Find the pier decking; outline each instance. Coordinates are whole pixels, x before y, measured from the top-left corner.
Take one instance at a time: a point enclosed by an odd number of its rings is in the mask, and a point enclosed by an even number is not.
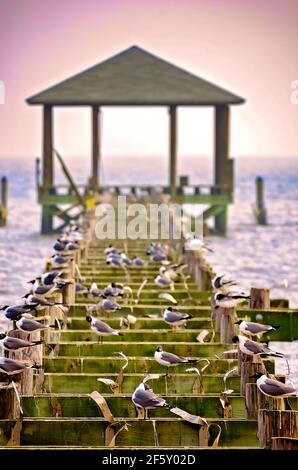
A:
[[[74,286],[70,285],[62,300],[68,305],[62,316],[57,307],[47,307],[46,313],[52,322],[58,317],[61,328],[45,333],[46,344],[42,352],[44,372],[39,371],[34,375],[32,392],[21,396],[22,415],[17,403],[11,408],[6,406],[3,397],[7,397],[7,378],[1,373],[0,404],[0,445],[8,447],[79,448],[91,447],[95,448],[182,447],[259,448],[260,444],[258,437],[258,410],[249,409],[247,398],[241,391],[243,378],[234,371],[230,378],[225,376],[227,372],[238,367],[239,353],[231,342],[221,342],[222,332],[210,303],[211,293],[210,279],[215,274],[200,253],[192,252],[182,253],[177,246],[172,248],[170,256],[173,263],[184,261],[188,262],[188,272],[176,281],[174,291],[169,291],[178,301],[178,309],[192,315],[185,328],[173,330],[163,321],[162,312],[169,302],[158,297],[162,290],[153,283],[161,265],[151,262],[145,268],[129,267],[125,270],[113,268],[106,264],[103,249],[111,243],[121,249],[125,248],[131,257],[138,255],[144,258],[148,240],[100,241],[93,237],[94,225],[92,217],[89,236],[76,256],[81,281],[88,287],[95,281],[101,289],[111,281],[127,284],[132,288],[132,298],[117,299],[122,308],[115,313],[105,314],[99,311],[99,317],[115,328],[120,328],[120,318],[129,314],[136,317],[136,323],[123,331],[124,336],[106,336],[101,344],[86,319],[87,307],[95,302],[81,294],[74,295]],[[293,340],[298,338],[298,312],[292,309],[268,307],[252,309],[245,305],[237,310],[237,317],[281,325],[280,330],[264,335],[263,340]],[[195,417],[204,418],[207,422],[199,425],[181,418],[169,409],[159,408],[150,411],[150,418],[145,420],[138,417],[130,396],[146,374],[160,374],[159,378],[148,382],[154,391],[165,397],[171,408],[178,408]],[[154,361],[154,351],[159,344],[167,351],[199,360],[195,365],[182,364],[170,369],[168,377],[165,368]],[[286,437],[294,444],[297,437],[297,428],[294,424],[290,430],[282,426],[269,438],[270,444]],[[99,392],[106,402],[111,415],[101,407],[93,392]],[[273,359],[263,360],[268,373],[274,374],[275,367]],[[73,266],[65,276],[78,279],[78,271]],[[112,379],[117,385],[110,386],[96,379]],[[123,352],[128,357],[128,366],[122,370],[126,362],[118,353]],[[298,406],[296,398],[290,398],[292,409]],[[137,297],[138,290],[144,279],[148,280]],[[297,421],[297,412],[281,411],[293,414],[292,420]],[[199,371],[185,371],[191,367],[197,367]],[[23,379],[19,376],[16,380],[20,387]],[[235,324],[231,329],[237,333]],[[193,278],[186,278],[189,272]]]

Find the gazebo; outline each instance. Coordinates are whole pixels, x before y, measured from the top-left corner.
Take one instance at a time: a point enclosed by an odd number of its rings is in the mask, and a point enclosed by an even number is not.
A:
[[[226,229],[227,207],[233,196],[233,161],[228,157],[229,137],[229,105],[244,103],[244,99],[166,61],[148,52],[137,46],[133,46],[110,58],[27,99],[29,105],[43,105],[43,143],[42,178],[38,189],[39,201],[42,206],[42,233],[49,233],[53,231],[53,218],[56,214],[64,222],[58,229],[62,228],[68,221],[67,209],[63,209],[59,206],[84,204],[86,195],[90,189],[96,193],[102,191],[99,175],[100,147],[100,109],[105,106],[166,106],[169,110],[169,183],[163,190],[171,195],[172,200],[183,203],[210,204],[209,208],[204,213],[204,218],[215,217],[214,232],[225,234]],[[53,110],[58,106],[91,106],[92,154],[92,172],[89,183],[80,193],[74,184],[70,184],[66,194],[62,194],[58,186],[54,184]],[[215,165],[214,186],[196,186],[189,188],[188,181],[177,182],[177,106],[211,106],[215,108],[215,147],[214,151]],[[121,194],[122,187],[116,187],[116,191]],[[132,189],[136,191],[136,186]]]

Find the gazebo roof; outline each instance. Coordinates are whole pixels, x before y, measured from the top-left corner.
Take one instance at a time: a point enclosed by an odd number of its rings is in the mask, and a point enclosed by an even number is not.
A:
[[[27,99],[28,103],[34,105],[45,104],[71,106],[81,105],[130,106],[147,105],[151,106],[158,105],[198,105],[241,104],[246,100],[166,61],[144,50],[137,46],[133,46],[110,58]]]

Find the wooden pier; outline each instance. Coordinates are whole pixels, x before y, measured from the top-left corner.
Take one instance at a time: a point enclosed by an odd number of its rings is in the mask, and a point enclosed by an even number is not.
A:
[[[253,303],[229,312],[214,310],[211,300],[210,280],[215,274],[200,252],[184,252],[169,240],[165,241],[171,246],[171,262],[187,262],[186,277],[175,282],[175,290],[170,292],[178,302],[177,308],[192,315],[185,328],[173,330],[163,321],[162,312],[170,303],[158,296],[162,291],[153,283],[161,265],[151,262],[145,268],[129,267],[125,270],[108,267],[103,250],[111,243],[121,249],[125,249],[130,256],[138,255],[144,258],[148,240],[117,240],[99,241],[94,236],[94,220],[90,212],[88,218],[90,225],[85,240],[75,258],[79,271],[72,266],[65,276],[73,281],[63,295],[63,301],[67,306],[62,315],[56,307],[47,307],[39,313],[53,322],[57,318],[61,328],[47,332],[42,353],[44,371],[30,372],[28,377],[18,376],[15,380],[21,394],[21,409],[17,403],[11,383],[4,374],[0,375],[0,446],[12,448],[113,448],[161,447],[166,448],[243,448],[247,449],[266,448],[297,448],[297,398],[289,398],[292,410],[276,411],[271,403],[260,397],[253,379],[249,379],[250,371],[266,368],[268,374],[275,374],[274,360],[270,359],[244,362],[231,340],[222,342],[222,336],[230,338],[238,332],[234,322],[226,323],[226,317],[254,320],[261,318],[262,323],[280,324],[280,329],[264,336],[265,340],[298,340],[298,310],[284,308],[274,308],[267,291],[256,289],[252,292]],[[79,280],[88,287],[95,281],[101,289],[112,281],[129,285],[132,290],[132,298],[117,299],[122,308],[115,313],[107,314],[99,313],[99,317],[115,328],[120,328],[120,318],[132,314],[137,320],[129,329],[123,329],[124,336],[106,336],[101,344],[85,318],[88,310],[95,302],[81,294],[75,295],[75,281]],[[159,378],[151,381],[150,386],[158,393],[165,397],[172,408],[150,410],[150,419],[139,418],[130,396],[146,374],[160,374]],[[154,360],[154,351],[159,344],[167,351],[197,359],[196,370],[186,371],[191,365],[183,364],[171,369],[167,377],[165,369]],[[30,384],[29,391],[21,393],[23,381]],[[114,385],[102,383],[98,379],[113,379]],[[128,357],[128,365],[124,369],[125,361],[120,352]],[[145,278],[147,282],[137,296],[139,289]],[[50,268],[50,257],[45,270]]]

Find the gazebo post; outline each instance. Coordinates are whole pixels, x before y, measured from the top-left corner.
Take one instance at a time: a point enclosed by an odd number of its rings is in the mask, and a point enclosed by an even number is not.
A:
[[[228,173],[230,173],[228,154],[229,150],[229,105],[217,105],[215,108],[215,185],[229,185],[228,191],[232,191],[231,182]],[[224,205],[221,212],[215,216],[215,231],[225,235],[227,226],[227,205]]]
[[[177,119],[176,106],[169,106],[170,124],[170,149],[169,176],[170,192],[171,196],[175,196],[176,192],[176,176],[177,144],[177,133],[176,129]]]
[[[98,105],[93,105],[92,108],[92,175],[91,180],[92,188],[96,191],[99,185],[99,170],[100,148],[100,134],[99,130],[100,122],[100,109]]]
[[[43,110],[43,163],[42,167],[43,175],[43,185],[42,190],[48,195],[49,189],[53,187],[54,177],[53,147],[53,110],[51,105],[44,105]],[[43,204],[42,207],[42,226],[41,231],[43,234],[50,233],[53,228],[53,215],[51,210],[51,206]]]

